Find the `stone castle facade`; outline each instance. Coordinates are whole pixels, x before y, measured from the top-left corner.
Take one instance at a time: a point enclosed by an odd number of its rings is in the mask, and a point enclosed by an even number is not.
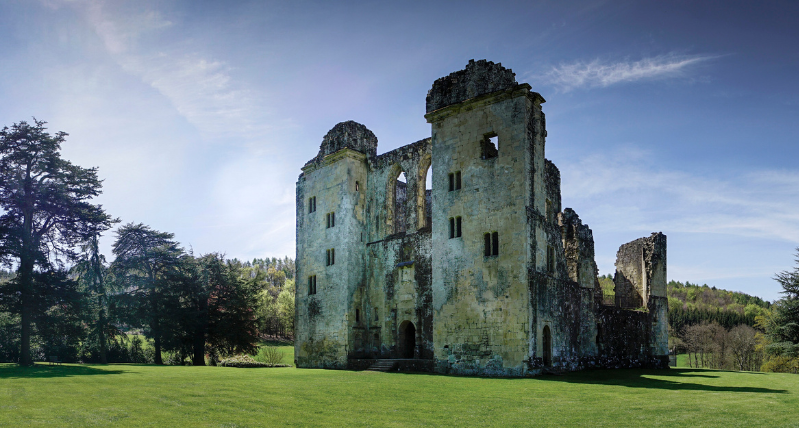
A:
[[[470,61],[466,68],[435,81],[428,94],[426,119],[432,125],[432,136],[378,156],[376,136],[363,125],[350,121],[337,124],[323,139],[319,153],[303,167],[297,185],[296,261],[297,275],[295,356],[297,367],[340,368],[365,368],[379,359],[398,359],[394,367],[445,373],[509,376],[533,375],[547,369],[574,370],[587,367],[667,367],[666,235],[656,233],[621,246],[616,259],[616,301],[605,301],[598,283],[592,232],[570,208],[561,209],[560,170],[545,158],[546,122],[541,105],[546,101],[527,84],[517,84],[513,71],[491,61]],[[428,170],[432,171],[432,189],[426,189]]]

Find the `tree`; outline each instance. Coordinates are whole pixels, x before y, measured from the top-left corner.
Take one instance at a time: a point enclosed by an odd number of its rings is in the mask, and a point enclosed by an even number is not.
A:
[[[107,364],[107,350],[108,340],[114,337],[118,332],[115,326],[109,321],[108,292],[106,277],[108,269],[104,257],[99,251],[99,233],[95,233],[88,242],[83,245],[81,258],[72,271],[78,275],[78,281],[82,286],[88,300],[87,310],[93,324],[90,342],[96,343],[101,364]]]
[[[770,332],[774,343],[771,347],[771,351],[794,358],[799,357],[799,248],[797,248],[796,262],[797,266],[791,271],[784,271],[777,274],[775,278],[783,288],[782,292],[785,296],[775,308],[775,318],[774,327]]]
[[[125,291],[124,299],[127,309],[127,319],[131,324],[148,328],[150,337],[154,338],[154,363],[163,365],[162,354],[162,341],[166,329],[171,327],[166,318],[175,314],[168,311],[166,301],[170,277],[178,267],[183,251],[173,239],[174,234],[156,231],[145,225],[129,223],[116,230],[116,239],[112,250],[116,260],[110,266],[119,287]]]
[[[39,294],[34,281],[34,271],[42,271],[76,257],[75,246],[87,240],[96,232],[107,230],[115,221],[98,205],[87,202],[101,193],[101,182],[97,177],[97,168],[81,168],[61,158],[60,150],[67,134],[61,131],[52,136],[46,132],[45,122],[34,119],[33,125],[23,121],[0,130],[0,207],[5,211],[0,218],[0,255],[6,263],[15,263],[18,270],[20,327],[20,365],[32,365],[31,346],[31,327]]]

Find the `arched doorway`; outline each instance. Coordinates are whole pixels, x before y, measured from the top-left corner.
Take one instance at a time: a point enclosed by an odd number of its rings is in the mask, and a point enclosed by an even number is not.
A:
[[[399,357],[404,358],[414,358],[414,354],[416,342],[416,330],[414,324],[411,322],[406,320],[401,323],[399,327],[399,338],[398,342]]]
[[[552,365],[552,341],[551,334],[549,326],[544,326],[542,335],[543,355],[543,360],[544,366],[548,367]]]

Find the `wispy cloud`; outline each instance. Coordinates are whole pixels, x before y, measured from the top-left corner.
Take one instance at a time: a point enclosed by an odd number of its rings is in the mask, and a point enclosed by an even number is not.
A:
[[[60,4],[75,7],[81,12],[102,41],[107,51],[123,70],[155,89],[168,99],[177,111],[205,137],[216,138],[243,137],[247,139],[256,139],[264,135],[267,129],[263,116],[266,109],[259,97],[233,78],[233,67],[223,60],[213,58],[199,48],[194,49],[184,41],[178,46],[171,45],[168,41],[163,41],[161,33],[176,25],[156,11],[144,9],[120,11],[115,9],[113,3],[101,1],[63,0]],[[51,3],[58,4],[56,0],[46,0]],[[158,49],[152,49],[153,44],[158,44]]]
[[[592,207],[605,207],[608,215],[599,221],[607,222],[603,227],[611,226],[619,229],[649,231],[659,230],[692,233],[720,233],[745,237],[784,241],[799,244],[799,213],[795,210],[799,203],[799,172],[786,170],[767,170],[753,171],[727,177],[707,176],[684,171],[661,169],[648,153],[634,150],[621,150],[612,156],[594,155],[563,166],[563,197],[567,207],[570,202]]]
[[[684,76],[689,67],[719,57],[707,55],[696,55],[690,56],[671,53],[634,61],[610,62],[598,59],[588,62],[579,61],[574,63],[554,66],[547,72],[533,77],[558,87],[565,92],[576,88],[605,87],[619,83],[653,79],[668,78]]]

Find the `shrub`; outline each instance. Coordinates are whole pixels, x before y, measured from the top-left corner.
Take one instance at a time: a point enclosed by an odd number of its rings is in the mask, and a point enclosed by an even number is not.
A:
[[[256,361],[262,362],[270,366],[277,366],[281,364],[284,357],[284,353],[278,347],[272,346],[267,345],[260,348],[258,353],[255,357]]]
[[[239,355],[223,359],[219,363],[219,365],[225,367],[238,367],[242,368],[261,367],[268,367],[269,365],[255,360],[248,355]]]

